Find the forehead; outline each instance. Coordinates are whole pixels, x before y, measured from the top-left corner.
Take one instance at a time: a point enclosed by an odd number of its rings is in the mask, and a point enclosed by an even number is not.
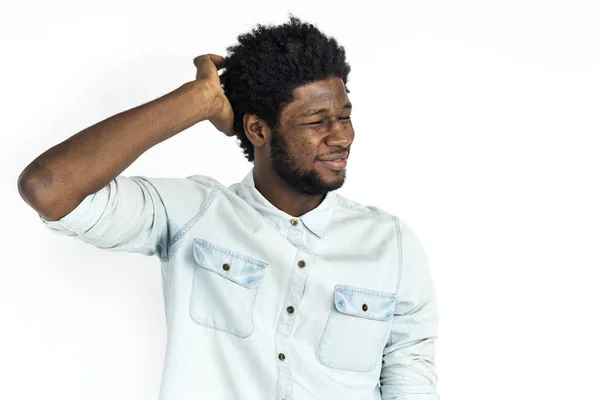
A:
[[[341,110],[349,101],[344,83],[341,78],[335,77],[313,82],[297,87],[293,92],[293,100],[281,111],[289,116],[292,117],[309,109],[320,108],[335,110]]]

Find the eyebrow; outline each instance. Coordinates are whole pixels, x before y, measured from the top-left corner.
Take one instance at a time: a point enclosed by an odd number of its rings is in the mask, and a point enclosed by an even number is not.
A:
[[[322,108],[320,109],[309,109],[299,115],[298,117],[308,117],[328,111],[328,109]],[[352,109],[352,103],[348,103],[344,105],[343,109]]]

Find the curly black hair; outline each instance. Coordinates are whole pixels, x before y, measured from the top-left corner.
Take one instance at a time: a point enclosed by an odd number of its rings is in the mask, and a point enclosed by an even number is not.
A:
[[[335,76],[341,78],[346,86],[351,66],[346,62],[345,51],[334,38],[326,36],[318,28],[291,15],[289,22],[276,26],[259,24],[249,32],[238,36],[238,43],[227,48],[228,53],[225,59],[224,70],[221,76],[223,91],[228,98],[234,111],[234,128],[245,156],[250,162],[254,161],[253,145],[244,133],[243,116],[247,114],[253,114],[264,120],[272,128],[278,127],[280,111],[287,104],[291,102],[293,90],[301,85]]]

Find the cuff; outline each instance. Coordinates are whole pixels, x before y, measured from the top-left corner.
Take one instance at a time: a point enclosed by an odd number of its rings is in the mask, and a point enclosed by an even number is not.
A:
[[[56,221],[48,221],[38,214],[43,223],[51,230],[61,232],[71,232],[80,234],[86,232],[94,226],[100,219],[108,203],[110,191],[110,184],[98,191],[87,196],[80,202],[78,206],[66,215]]]

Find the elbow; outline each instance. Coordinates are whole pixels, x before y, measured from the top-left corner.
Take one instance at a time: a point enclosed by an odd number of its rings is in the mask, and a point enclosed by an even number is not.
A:
[[[18,190],[21,197],[26,203],[35,208],[34,205],[38,203],[38,198],[39,193],[37,189],[38,185],[36,184],[34,174],[30,165],[22,171],[18,178],[17,183]]]
[[[53,190],[53,184],[52,173],[35,161],[24,169],[18,178],[17,185],[19,193],[25,202],[41,215],[45,220],[56,220],[61,218],[59,207],[57,205],[56,196],[52,196]]]

